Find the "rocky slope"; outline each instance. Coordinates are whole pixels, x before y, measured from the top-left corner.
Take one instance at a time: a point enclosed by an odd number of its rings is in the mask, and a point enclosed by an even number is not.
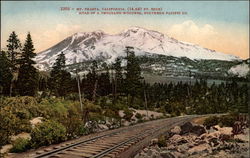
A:
[[[237,135],[231,138],[231,134],[232,128],[230,127],[226,127],[220,128],[218,125],[213,127],[213,129],[207,130],[201,125],[193,124],[188,122],[181,126],[177,126],[170,130],[166,135],[167,140],[160,140],[161,138],[153,140],[151,146],[145,148],[139,153],[134,157],[137,158],[184,158],[188,157],[193,158],[201,158],[205,157],[214,158],[219,158],[223,157],[232,158],[249,158],[249,128],[246,129],[244,134]],[[222,139],[226,137],[230,138],[228,140]]]

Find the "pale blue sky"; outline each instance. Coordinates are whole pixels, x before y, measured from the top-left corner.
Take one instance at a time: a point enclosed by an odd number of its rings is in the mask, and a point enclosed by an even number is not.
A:
[[[178,39],[178,38],[186,40],[186,38],[171,32],[173,25],[180,25],[186,21],[192,21],[198,28],[202,29],[207,24],[211,25],[214,31],[221,34],[233,34],[227,36],[242,36],[238,38],[245,38],[246,33],[249,33],[248,29],[249,25],[249,1],[203,1],[199,2],[195,1],[144,1],[140,2],[126,1],[113,1],[109,2],[99,1],[92,2],[82,1],[57,1],[52,2],[48,1],[25,1],[19,2],[1,1],[1,42],[1,47],[4,47],[6,41],[11,31],[15,31],[19,34],[20,38],[24,38],[26,34],[29,30],[34,37],[38,52],[39,51],[46,49],[76,31],[87,31],[102,30],[109,33],[116,33],[130,26],[139,26],[159,31],[173,36]],[[159,15],[155,16],[151,15],[111,15],[107,16],[103,15],[78,15],[75,11],[67,12],[60,11],[60,7],[79,7],[83,8],[88,7],[95,7],[99,8],[106,7],[121,7],[125,8],[130,7],[146,7],[150,8],[155,7],[159,7],[163,8],[163,11],[185,11],[189,13],[186,15]],[[195,41],[190,37],[187,42],[195,42],[211,48],[211,44],[207,46],[201,39],[201,43]],[[45,41],[54,29],[57,34],[51,37],[50,41]],[[239,49],[234,49],[237,51],[243,51]],[[249,49],[249,45],[244,49]],[[237,46],[242,47],[238,43]]]
[[[195,1],[158,1],[159,2],[153,1],[136,2],[134,1],[114,1],[108,2],[100,1],[96,2],[76,1],[62,1],[64,2],[56,1],[52,2],[48,1],[23,1],[19,2],[17,1],[13,2],[6,1],[2,2],[1,12],[3,20],[9,18],[13,18],[17,20],[23,20],[28,17],[34,20],[38,20],[37,18],[45,20],[56,20],[53,22],[57,22],[56,18],[61,17],[59,18],[66,21],[70,21],[77,22],[77,20],[82,20],[82,16],[76,16],[71,12],[73,14],[66,15],[58,10],[60,6],[78,7],[127,7],[161,7],[168,11],[175,11],[177,10],[186,11],[190,14],[185,18],[193,17],[191,18],[196,19],[203,21],[210,22],[218,21],[219,22],[230,22],[244,24],[248,24],[248,20],[247,16],[249,11],[248,1],[203,1],[199,2]],[[148,20],[149,19],[158,17],[147,16]],[[130,18],[129,16],[119,15],[125,17]],[[72,20],[67,18],[71,17],[74,16]],[[162,18],[159,15],[158,18]],[[30,15],[33,14],[33,16]]]

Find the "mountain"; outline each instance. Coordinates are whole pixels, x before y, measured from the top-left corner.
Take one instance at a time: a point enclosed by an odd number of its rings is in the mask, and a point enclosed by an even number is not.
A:
[[[236,56],[225,54],[212,50],[193,44],[179,41],[175,39],[156,31],[148,30],[143,28],[137,27],[132,27],[123,31],[118,34],[112,35],[107,34],[102,31],[86,32],[80,33],[76,33],[73,35],[68,37],[62,41],[48,49],[42,52],[38,53],[35,59],[37,63],[37,67],[42,70],[46,70],[51,67],[57,57],[58,53],[64,52],[66,57],[66,65],[83,62],[90,60],[102,60],[108,63],[112,62],[119,56],[126,56],[124,51],[126,46],[130,46],[134,47],[135,54],[140,56],[143,55],[158,55],[171,56],[179,58],[182,57],[186,57],[192,60],[218,60],[231,61],[240,60],[240,58]]]
[[[243,61],[242,62],[242,63],[236,65],[231,67],[228,71],[229,74],[232,75],[236,76],[237,77],[250,77],[250,58],[248,59],[247,59]]]

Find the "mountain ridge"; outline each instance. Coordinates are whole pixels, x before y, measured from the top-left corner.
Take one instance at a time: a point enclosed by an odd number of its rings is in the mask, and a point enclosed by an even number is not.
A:
[[[46,50],[38,53],[35,59],[37,63],[39,69],[46,69],[53,64],[59,53],[64,52],[66,57],[66,64],[70,64],[82,62],[89,60],[101,59],[111,64],[117,57],[121,56],[125,56],[124,50],[126,46],[134,47],[135,53],[137,55],[155,54],[178,57],[186,57],[190,59],[204,59],[208,60],[212,59],[219,60],[226,60],[230,61],[235,60],[242,60],[238,57],[233,55],[225,54],[206,48],[204,48],[198,45],[180,41],[157,31],[147,29],[135,26],[134,26],[120,32],[120,33],[112,35],[108,34],[101,30],[90,32],[79,32],[72,35],[66,38],[60,42]]]

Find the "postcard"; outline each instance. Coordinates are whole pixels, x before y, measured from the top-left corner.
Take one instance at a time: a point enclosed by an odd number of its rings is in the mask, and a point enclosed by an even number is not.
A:
[[[220,157],[249,158],[249,109],[250,69],[249,46],[249,1],[126,1],[1,1],[1,42],[0,65],[0,157],[66,157],[87,157],[154,158]]]

